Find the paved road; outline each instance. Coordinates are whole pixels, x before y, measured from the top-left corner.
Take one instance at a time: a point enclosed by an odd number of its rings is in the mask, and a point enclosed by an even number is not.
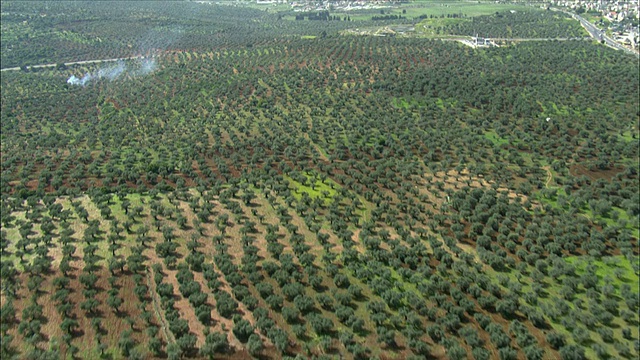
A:
[[[513,42],[542,41],[565,41],[580,40],[584,41],[586,40],[590,41],[593,39],[590,37],[582,38],[578,37],[576,38],[484,38],[487,40],[493,45],[497,42]],[[476,48],[479,46],[483,48],[483,45],[477,45],[469,37],[465,38],[445,39],[448,40],[452,40],[459,41],[464,44],[471,47]]]
[[[589,40],[592,38],[583,38],[578,37],[574,38],[487,38],[487,40],[492,41],[512,41],[516,42],[525,41],[562,41],[583,40]]]
[[[106,59],[88,60],[72,62],[64,63],[65,66],[69,66],[73,65],[84,64],[100,63],[109,62],[113,62],[132,59],[143,58],[142,56],[132,56],[130,57],[116,58],[110,59]],[[27,66],[30,69],[45,68],[52,67],[56,67],[58,64],[42,64],[38,65]],[[0,71],[16,71],[20,70],[20,67],[13,67],[11,68],[6,68],[0,69]]]
[[[564,12],[570,15],[581,23],[593,38],[599,41],[604,40],[605,44],[615,49],[638,56],[640,56],[638,52],[625,47],[606,35],[603,31],[579,15],[557,8],[551,8],[551,10]],[[584,38],[491,38],[490,41],[560,41],[577,40],[579,39],[584,40]],[[65,66],[84,64],[112,62],[131,59],[142,58],[141,56],[133,56],[128,57],[109,59],[88,60],[64,63]],[[459,41],[469,40],[469,37],[445,37],[440,40]],[[29,66],[28,68],[44,68],[57,66],[57,64],[42,64]],[[21,67],[8,68],[0,69],[0,71],[19,71]]]
[[[564,41],[591,40],[591,37],[577,37],[573,38],[485,38],[486,40],[491,41],[509,41],[513,42],[532,41]],[[472,41],[472,37],[468,36],[461,36],[457,37],[435,38],[431,38],[435,40],[452,41]]]
[[[638,56],[640,55],[638,52],[623,46],[605,34],[605,32],[600,29],[592,23],[585,19],[579,15],[560,9],[552,8],[552,10],[564,12],[570,15],[575,19],[579,21],[581,24],[589,33],[593,38],[599,41],[603,41],[606,45],[615,49],[624,51],[624,52]]]

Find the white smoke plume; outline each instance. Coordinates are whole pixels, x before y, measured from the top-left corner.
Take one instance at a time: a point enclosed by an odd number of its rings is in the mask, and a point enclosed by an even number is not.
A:
[[[85,86],[93,80],[97,80],[105,78],[112,81],[119,77],[123,73],[125,72],[126,68],[125,64],[122,62],[118,62],[118,64],[114,66],[103,68],[91,73],[86,73],[81,79],[73,75],[67,80],[67,84]]]
[[[123,61],[119,61],[117,65],[101,68],[91,73],[86,73],[81,79],[73,75],[67,80],[67,83],[72,85],[85,86],[92,81],[96,81],[104,78],[110,81],[114,81],[122,75],[124,74],[128,74],[132,76],[144,76],[149,74],[157,68],[156,62],[154,58],[138,59],[134,66],[126,65]]]
[[[85,85],[88,81],[90,77],[90,74],[84,74],[86,75],[82,78],[79,78],[74,75],[71,76],[67,81],[68,84],[75,85],[85,86]]]
[[[149,74],[156,70],[157,66],[155,59],[155,58],[151,57],[153,58],[149,58],[141,59],[139,62],[139,68],[132,72],[133,77],[134,76],[144,76]]]
[[[112,67],[99,69],[97,73],[97,77],[98,79],[102,78],[106,78],[111,81],[112,81],[119,77],[126,69],[126,68],[123,62],[118,62],[117,66]]]
[[[81,79],[73,75],[67,80],[68,84],[81,86],[85,86],[91,82],[105,78],[111,81],[115,80],[124,74],[132,77],[145,76],[153,72],[157,69],[157,65],[155,57],[160,55],[169,48],[181,38],[183,34],[183,30],[180,26],[166,28],[160,27],[151,29],[144,35],[140,37],[138,47],[138,53],[147,55],[132,62],[125,63],[120,60],[116,66],[105,67],[91,73],[87,73]]]

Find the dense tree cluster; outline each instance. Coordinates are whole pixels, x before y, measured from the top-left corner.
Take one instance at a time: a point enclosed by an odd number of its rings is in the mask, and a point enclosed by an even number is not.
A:
[[[478,35],[491,38],[537,38],[541,39],[548,38],[582,38],[588,36],[586,32],[577,21],[572,21],[569,15],[563,13],[550,11],[530,11],[532,10],[518,11],[513,11],[507,12],[498,12],[493,15],[487,15],[469,18],[470,21],[462,21],[436,28],[440,34],[463,35],[473,36]]]

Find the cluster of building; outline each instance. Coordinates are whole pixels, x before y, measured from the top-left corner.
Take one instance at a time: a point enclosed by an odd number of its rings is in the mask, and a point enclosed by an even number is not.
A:
[[[627,1],[583,0],[572,1],[560,0],[550,2],[556,6],[571,8],[575,11],[597,12],[600,13],[610,21],[613,22],[621,22],[630,18],[640,19],[639,3],[638,0]]]
[[[298,1],[289,2],[294,11],[339,11],[349,11],[356,10],[375,9],[388,7],[391,2],[390,0],[360,0],[352,1],[348,0],[338,1],[308,1],[300,0]],[[269,0],[273,2],[278,0]]]
[[[640,35],[637,28],[634,30],[626,31],[622,31],[614,33],[614,39],[621,44],[631,48],[635,50],[638,49],[638,45],[640,41]]]
[[[611,34],[611,37],[621,44],[636,50],[640,39],[640,32],[638,28],[638,23],[640,19],[640,5],[639,0],[624,1],[602,0],[552,0],[550,3],[551,6],[567,8],[579,14],[583,13],[600,15],[607,20],[609,24],[601,23],[595,23],[603,30]]]

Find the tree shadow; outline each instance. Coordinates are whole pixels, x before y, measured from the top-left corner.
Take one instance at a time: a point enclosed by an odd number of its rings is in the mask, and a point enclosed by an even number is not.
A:
[[[368,337],[371,333],[371,331],[366,329],[367,328],[362,328],[360,329],[352,329],[354,334],[364,338]]]

